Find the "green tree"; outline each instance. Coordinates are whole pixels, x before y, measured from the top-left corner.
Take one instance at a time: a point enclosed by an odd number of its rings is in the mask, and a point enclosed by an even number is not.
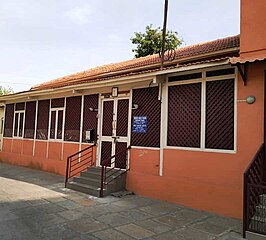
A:
[[[139,32],[135,32],[133,37],[130,39],[132,43],[137,45],[135,49],[131,49],[135,54],[136,59],[137,58],[158,53],[161,51],[162,43],[162,31],[160,27],[156,28],[153,28],[152,25],[147,25],[144,33]],[[169,50],[174,49],[180,46],[183,42],[182,38],[179,37],[177,32],[167,30],[166,33],[165,50]]]
[[[13,94],[14,92],[12,88],[10,87],[6,87],[0,86],[0,95],[2,95]]]

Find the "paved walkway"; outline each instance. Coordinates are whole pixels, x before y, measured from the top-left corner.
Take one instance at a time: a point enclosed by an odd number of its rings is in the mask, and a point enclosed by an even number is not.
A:
[[[168,203],[134,195],[118,198],[114,197],[96,198],[69,190],[63,188],[63,177],[39,171],[0,163],[0,240],[11,240],[38,240],[42,239],[49,240],[65,239],[74,240],[86,239],[91,240],[101,239],[106,240],[110,239],[121,240],[139,239],[160,240],[208,240],[212,239],[221,240],[237,240],[242,239],[240,235],[241,229],[241,221],[234,219],[226,218]]]

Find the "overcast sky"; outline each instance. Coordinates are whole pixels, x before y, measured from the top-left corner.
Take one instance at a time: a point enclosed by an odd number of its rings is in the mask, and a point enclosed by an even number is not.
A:
[[[162,26],[164,0],[0,0],[0,85],[12,87],[16,91],[28,90],[33,85],[52,79],[100,65],[124,60],[132,59],[134,55],[131,50],[134,46],[129,41],[134,32],[144,31],[146,25],[151,24],[156,27]],[[184,46],[233,35],[239,34],[239,0],[169,0],[168,28],[178,32],[184,40]]]

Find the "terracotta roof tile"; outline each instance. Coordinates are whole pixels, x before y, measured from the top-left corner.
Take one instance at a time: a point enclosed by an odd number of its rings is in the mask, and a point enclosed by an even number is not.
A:
[[[136,73],[140,71],[142,67],[146,67],[152,69],[153,66],[160,63],[160,58],[158,54],[148,56],[125,61],[117,63],[113,63],[93,68],[80,72],[69,75],[53,80],[34,86],[31,90],[41,90],[45,89],[54,88],[91,81],[95,82],[96,81],[102,80],[102,75],[106,74],[110,75],[114,74],[119,75],[125,75],[121,71],[133,70],[129,73],[135,72]],[[184,47],[175,50],[174,59],[176,61],[191,57],[195,57],[203,54],[226,50],[232,48],[239,47],[239,35],[234,36],[216,40]]]

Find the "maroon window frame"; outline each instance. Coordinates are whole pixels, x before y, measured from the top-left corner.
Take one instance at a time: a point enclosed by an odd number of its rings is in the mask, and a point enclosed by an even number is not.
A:
[[[206,131],[205,148],[212,149],[230,150],[234,150],[234,114],[235,90],[235,79],[229,79],[227,80],[207,81],[206,84]]]
[[[15,108],[14,104],[6,104],[5,115],[4,132],[4,137],[12,137],[13,135],[13,126],[14,112],[14,108]]]
[[[36,138],[42,140],[47,140],[48,138],[48,134],[49,118],[50,100],[42,100],[38,101],[38,105],[37,124],[37,131]]]
[[[188,147],[200,148],[201,140],[201,95],[202,83],[193,83],[191,84],[186,84],[171,86],[169,86],[168,91],[168,111],[167,146]]]
[[[95,94],[91,95],[85,95],[84,98],[83,117],[82,137],[82,141],[85,142],[86,142],[86,131],[88,131],[90,129],[94,129],[95,133],[95,135],[97,134],[98,122],[98,117],[97,119],[98,111],[98,106],[99,96],[98,94]]]
[[[66,106],[65,123],[65,127],[64,140],[67,141],[79,142],[80,138],[80,134],[81,114],[81,105],[82,97],[80,96],[76,96],[78,97],[70,97],[66,99]]]
[[[25,122],[24,137],[25,138],[30,139],[34,139],[35,127],[36,108],[36,101],[31,101],[33,102],[26,102]]]
[[[131,131],[131,146],[156,147],[160,147],[160,128],[161,122],[160,124],[161,118],[161,102],[158,98],[159,94],[159,87],[150,87],[148,88],[134,89],[133,91],[132,106],[136,105],[139,107],[136,109],[132,109],[132,124],[134,116],[147,116],[147,129],[146,133],[140,133]],[[133,123],[132,126],[133,128]]]

